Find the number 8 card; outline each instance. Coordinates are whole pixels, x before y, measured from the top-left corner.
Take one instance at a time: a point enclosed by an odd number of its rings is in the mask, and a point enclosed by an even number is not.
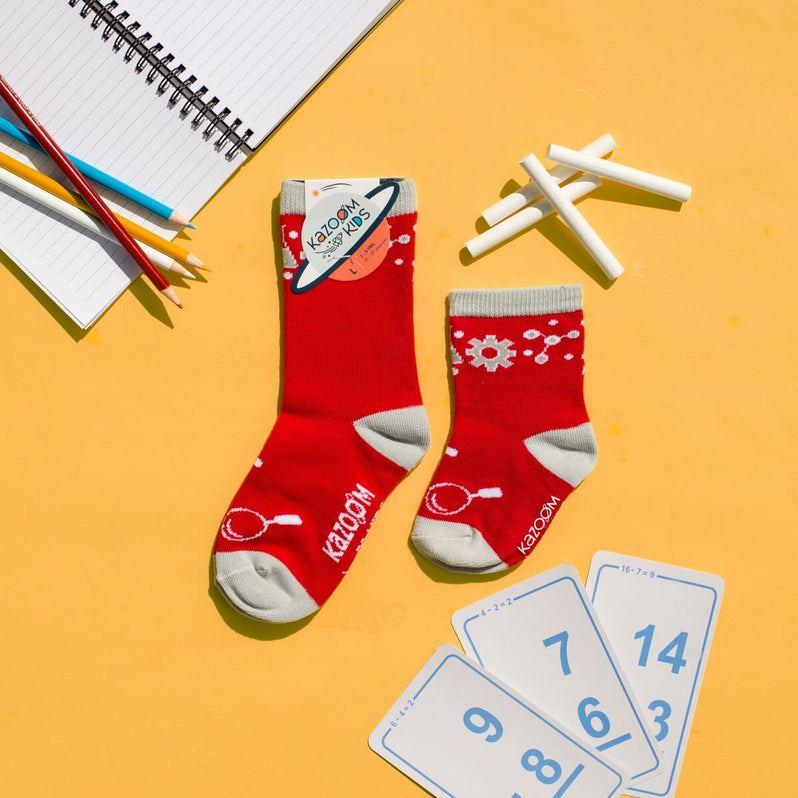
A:
[[[574,737],[545,714],[451,646],[442,646],[436,651],[368,739],[373,750],[438,798],[619,798],[624,787],[625,774]]]
[[[650,778],[660,769],[660,753],[647,720],[605,638],[576,571],[571,565],[562,565],[526,580],[456,612],[453,617],[453,625],[466,653],[566,727],[585,743],[628,773],[631,786]]]
[[[718,576],[607,552],[598,552],[593,558],[587,583],[587,591],[609,639],[641,704],[646,708],[657,740],[668,766],[656,777],[629,792],[635,796],[670,798],[674,793],[680,769],[724,589],[723,580]]]

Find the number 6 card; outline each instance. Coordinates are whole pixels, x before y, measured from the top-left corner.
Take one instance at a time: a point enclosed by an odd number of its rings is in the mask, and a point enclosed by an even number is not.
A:
[[[432,656],[368,739],[373,750],[438,798],[620,798],[626,775],[558,725],[553,720],[451,646],[442,646]]]
[[[629,792],[635,796],[670,798],[674,793],[680,769],[724,589],[723,580],[718,576],[607,552],[597,552],[592,561],[587,583],[587,591],[609,639],[641,704],[646,707],[655,729],[656,739],[669,765],[658,776]]]
[[[466,653],[570,730],[585,743],[628,773],[632,786],[653,776],[660,768],[660,755],[651,730],[612,651],[607,643],[576,571],[571,565],[562,565],[504,590],[456,612],[453,617],[453,625]]]

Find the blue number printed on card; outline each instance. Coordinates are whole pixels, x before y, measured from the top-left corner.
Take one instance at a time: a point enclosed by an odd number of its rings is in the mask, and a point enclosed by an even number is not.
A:
[[[611,726],[608,716],[603,712],[597,709],[592,709],[600,703],[598,699],[588,696],[580,702],[577,709],[578,718],[582,727],[589,737],[601,739],[609,734]],[[545,647],[559,645],[560,663],[563,675],[568,677],[572,673],[567,654],[567,645],[569,637],[568,631],[566,630],[550,636],[542,641]],[[625,742],[631,739],[631,734],[627,732],[596,746],[596,750],[603,751]]]
[[[668,735],[670,729],[666,720],[671,716],[672,710],[670,704],[664,700],[658,699],[652,701],[648,704],[648,708],[654,712],[653,721],[657,727],[657,732],[655,738],[658,742],[663,741]]]
[[[659,769],[660,760],[653,734],[644,721],[644,708],[637,705],[626,679],[605,642],[575,569],[570,566],[560,566],[498,593],[455,613],[453,623],[463,645],[479,662],[538,704],[555,718],[630,772],[633,781],[647,777]],[[486,615],[483,608],[502,601],[508,604],[503,613]]]
[[[672,796],[675,790],[691,722],[724,587],[722,578],[713,575],[600,551],[594,557],[588,580],[589,595],[636,692],[646,707],[656,741],[661,747],[669,767],[651,780],[631,791],[634,796]]]
[[[562,631],[543,640],[543,645],[547,647],[559,644],[560,662],[563,674],[566,676],[571,675],[572,671],[568,659],[567,653],[568,631]]]
[[[433,794],[442,798],[483,798],[487,795],[513,798],[619,798],[625,784],[625,774],[581,742],[530,703],[450,646],[442,646],[429,661],[371,735],[369,743],[374,750]],[[403,717],[400,710],[410,707]]]
[[[562,767],[558,761],[552,758],[547,758],[538,748],[530,748],[521,755],[520,762],[522,769],[535,774],[539,782],[546,785],[554,784],[562,778]],[[503,727],[499,719],[483,708],[477,707],[472,707],[464,713],[463,722],[467,729],[477,734],[488,733],[484,738],[487,743],[499,742],[503,734]],[[578,764],[565,779],[552,798],[561,798],[584,769],[584,765]],[[513,793],[514,797],[521,798],[517,793]]]
[[[670,665],[672,674],[678,674],[681,668],[687,665],[687,661],[684,656],[688,638],[687,632],[682,631],[661,650],[657,657],[657,661]],[[648,659],[656,628],[654,624],[649,624],[634,634],[634,638],[643,640],[638,666],[647,667]]]

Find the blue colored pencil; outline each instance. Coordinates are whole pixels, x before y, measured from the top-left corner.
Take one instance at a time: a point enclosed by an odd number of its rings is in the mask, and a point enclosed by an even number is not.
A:
[[[65,153],[79,171],[86,177],[114,191],[120,195],[135,202],[155,214],[176,224],[193,228],[182,214],[175,210],[74,156],[69,153]],[[43,151],[41,147],[32,135],[0,116],[0,131],[25,144],[38,150]]]

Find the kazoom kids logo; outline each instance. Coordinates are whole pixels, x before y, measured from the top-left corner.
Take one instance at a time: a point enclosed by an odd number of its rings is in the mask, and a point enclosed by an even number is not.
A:
[[[304,244],[311,252],[321,255],[329,255],[335,252],[342,244],[345,237],[350,238],[359,234],[364,223],[370,219],[372,214],[357,198],[353,197],[347,201],[344,201],[334,215],[324,222],[308,237],[304,240]]]
[[[302,241],[306,258],[300,265],[290,286],[294,293],[301,294],[313,288],[342,266],[377,229],[395,203],[399,193],[399,185],[394,181],[389,181],[373,189],[364,196],[349,192],[342,192],[326,197],[311,209],[306,218],[302,230]]]

